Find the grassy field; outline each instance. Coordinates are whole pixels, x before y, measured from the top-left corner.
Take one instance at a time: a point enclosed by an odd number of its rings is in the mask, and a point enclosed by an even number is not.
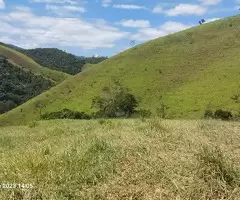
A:
[[[37,75],[41,75],[45,78],[52,80],[54,82],[59,83],[66,79],[67,78],[71,76],[68,74],[47,68],[40,65],[33,60],[27,56],[17,51],[5,46],[1,45],[0,46],[0,55],[2,55],[8,58],[11,63],[25,70],[31,71],[33,74]]]
[[[213,200],[222,199],[235,200],[240,199],[240,123],[234,122],[208,121],[193,121],[163,120],[156,119],[141,120],[137,119],[131,120],[102,120],[82,121],[62,120],[33,122],[26,126],[16,127],[4,127],[0,129],[0,177],[1,183],[14,183],[33,184],[33,189],[0,189],[0,199],[28,200],[33,199],[69,200],[90,199],[149,200],[149,199],[184,200],[188,199],[195,200]]]
[[[117,80],[127,87],[131,89],[136,97],[140,100],[139,108],[149,109],[154,113],[163,101],[169,108],[167,112],[169,118],[192,119],[198,119],[202,117],[204,112],[207,108],[212,109],[220,109],[229,110],[236,113],[239,109],[239,103],[234,102],[231,98],[235,95],[240,93],[240,73],[239,69],[240,57],[240,15],[210,23],[148,42],[121,53],[93,67],[88,68],[80,74],[68,79],[58,86],[26,103],[20,107],[0,117],[0,125],[8,125],[25,124],[34,119],[38,120],[40,116],[36,107],[39,103],[44,105],[43,113],[57,111],[66,108],[73,110],[80,111],[92,112],[91,105],[93,97],[99,94],[103,87],[111,84],[113,80]]]

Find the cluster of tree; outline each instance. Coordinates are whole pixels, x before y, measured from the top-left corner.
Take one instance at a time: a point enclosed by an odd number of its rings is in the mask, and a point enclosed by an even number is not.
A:
[[[92,103],[92,107],[98,109],[98,114],[103,117],[111,118],[120,117],[131,117],[136,111],[137,105],[138,107],[138,102],[134,95],[132,94],[128,88],[123,87],[118,83],[117,82],[111,87],[104,87],[101,94],[93,99]]]
[[[29,99],[34,97],[53,86],[53,84],[51,81],[47,80],[40,76],[36,76],[30,72],[26,71],[23,70],[18,67],[15,66],[8,62],[8,61],[5,57],[1,56],[0,57],[0,114],[1,114],[8,111],[29,100]]]
[[[74,75],[80,72],[83,66],[88,63],[92,64],[96,64],[106,59],[106,57],[78,57],[69,53],[67,53],[61,50],[54,48],[36,48],[38,49],[22,50],[21,51],[21,52],[32,58],[34,60],[41,65],[52,69],[64,72],[70,74]]]
[[[40,116],[43,119],[84,119],[109,118],[126,117],[130,117],[135,113],[137,113],[136,108],[138,104],[138,102],[135,97],[130,91],[129,89],[123,87],[119,84],[117,84],[111,87],[104,87],[101,94],[93,99],[92,103],[92,107],[96,108],[98,111],[91,114],[90,115],[83,112],[73,111],[68,109],[64,109],[58,112],[46,113]]]

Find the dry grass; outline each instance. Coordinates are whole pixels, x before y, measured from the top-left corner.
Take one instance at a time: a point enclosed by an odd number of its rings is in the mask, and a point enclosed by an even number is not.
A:
[[[35,186],[30,190],[1,189],[0,199],[48,199],[59,200],[82,199],[115,199],[154,200],[162,199],[166,200],[199,199],[240,199],[239,181],[240,153],[239,149],[240,139],[240,124],[236,122],[204,121],[164,121],[156,118],[143,122],[139,120],[107,120],[85,121],[59,120],[32,123],[28,126],[16,127],[5,127],[0,129],[0,178],[1,182],[18,183],[31,183]]]

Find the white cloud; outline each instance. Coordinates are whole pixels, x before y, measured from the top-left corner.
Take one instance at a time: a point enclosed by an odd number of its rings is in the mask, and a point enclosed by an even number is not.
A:
[[[127,32],[120,31],[120,30],[107,24],[105,21],[101,20],[90,22],[81,19],[75,18],[65,18],[57,17],[41,16],[37,16],[30,12],[17,11],[13,11],[7,15],[0,15],[1,22],[0,27],[0,34],[3,42],[10,41],[18,41],[13,43],[14,44],[26,48],[40,46],[47,46],[78,47],[85,49],[108,48],[112,48],[115,44],[115,42],[128,36]]]
[[[153,39],[160,37],[166,36],[166,35],[174,33],[179,31],[184,30],[193,26],[194,25],[188,25],[177,22],[169,21],[163,24],[158,28],[144,28],[139,30],[137,34],[132,35],[132,39],[140,41],[145,41]]]
[[[58,15],[63,15],[68,14],[74,12],[78,12],[82,13],[86,12],[85,8],[83,7],[75,6],[71,5],[67,6],[61,6],[51,5],[47,4],[46,7],[46,9],[52,12],[53,12]]]
[[[200,2],[204,5],[210,6],[215,5],[216,5],[222,2],[224,0],[200,0]]]
[[[0,9],[5,9],[5,4],[4,0],[0,0]]]
[[[131,4],[116,4],[118,5],[113,5],[114,8],[123,9],[130,9],[128,10],[132,9],[135,10],[144,9],[148,9],[144,6],[142,6]]]
[[[36,3],[48,3],[63,4],[68,3],[73,4],[77,4],[79,0],[30,0],[31,2]]]
[[[207,12],[207,8],[203,6],[195,4],[181,4],[177,5],[173,8],[166,11],[165,12],[168,16],[172,16],[185,15],[202,15],[206,13]]]
[[[123,26],[124,27],[139,28],[146,28],[150,26],[150,22],[147,20],[134,20],[130,19],[132,20],[123,20],[118,23],[119,24]]]
[[[30,12],[31,10],[31,8],[26,6],[17,6],[13,9],[21,11]]]
[[[159,6],[154,7],[152,12],[155,13],[164,13],[164,9],[161,5],[157,5]]]
[[[111,4],[112,0],[102,0],[102,5],[103,7],[107,7]]]
[[[207,23],[213,22],[220,19],[222,18],[209,18],[211,19],[207,19],[206,18],[205,23]]]

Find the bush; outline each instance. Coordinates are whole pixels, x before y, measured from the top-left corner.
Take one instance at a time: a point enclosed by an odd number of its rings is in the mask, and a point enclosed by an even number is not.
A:
[[[63,109],[63,110],[57,112],[47,113],[46,113],[42,115],[41,114],[41,118],[46,120],[55,119],[91,119],[92,117],[84,112],[80,112],[74,111],[67,109]]]
[[[94,98],[92,102],[92,107],[97,108],[99,111],[95,114],[98,116],[110,118],[121,117],[130,117],[136,112],[135,110],[138,104],[138,103],[134,95],[130,92],[128,88],[125,88],[118,84],[113,85],[115,86],[109,87],[104,87],[100,96]]]
[[[204,118],[207,119],[214,118],[214,112],[211,110],[206,110],[204,114]]]
[[[211,110],[206,110],[204,114],[204,118],[207,119],[211,118],[214,119],[229,120],[231,120],[233,117],[232,113],[230,111],[226,111],[219,109],[214,112]]]
[[[220,110],[216,110],[214,114],[215,119],[229,120],[233,117],[230,111],[226,111],[219,109]]]

